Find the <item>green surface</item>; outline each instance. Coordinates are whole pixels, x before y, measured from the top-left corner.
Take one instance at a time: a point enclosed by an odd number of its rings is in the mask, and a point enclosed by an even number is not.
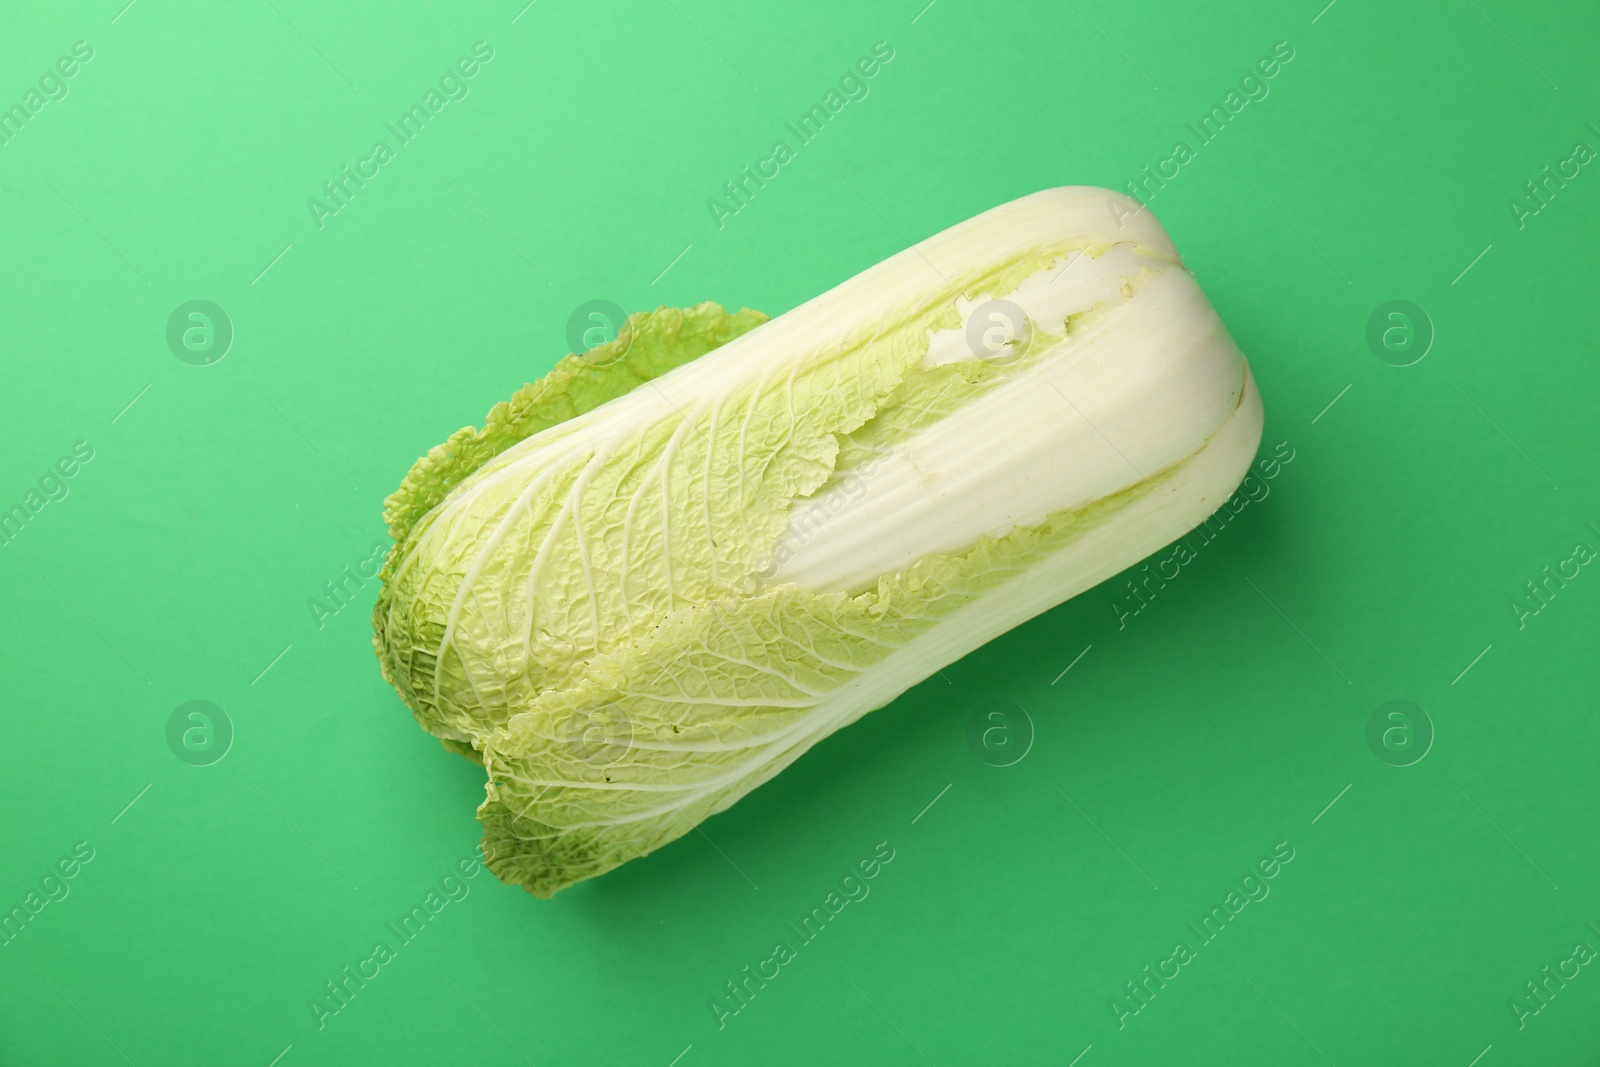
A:
[[[1584,562],[1600,544],[1594,410],[1600,111],[1591,53],[1600,19],[1590,5],[1424,4],[1017,5],[638,3],[230,5],[111,0],[13,11],[0,38],[0,106],[39,107],[0,148],[2,510],[39,508],[0,548],[7,722],[0,907],[40,908],[0,948],[0,1061],[6,1064],[504,1064],[989,1063],[1578,1064],[1600,1051],[1600,863],[1593,785],[1600,580]],[[597,299],[631,310],[712,300],[777,314],[919,239],[996,204],[1053,184],[1125,185],[1147,165],[1177,174],[1150,201],[1252,361],[1268,410],[1263,452],[1294,457],[1138,601],[1119,577],[989,645],[842,733],[690,837],[547,903],[457,867],[476,844],[481,770],[439,749],[380,680],[370,644],[371,580],[319,613],[308,605],[385,545],[380,503],[418,456],[565,354],[574,311]],[[168,318],[194,299],[224,308],[234,337],[220,362],[167,344]],[[787,130],[882,40],[894,55],[807,144]],[[408,144],[386,130],[481,41],[493,51]],[[782,139],[777,173],[735,214],[706,203]],[[876,874],[811,942],[793,929],[864,863]],[[1433,343],[1412,365],[1401,320],[1368,320],[1395,299],[1422,308]],[[373,175],[320,225],[307,203],[347,165]],[[347,965],[374,974],[335,1015],[309,1006]],[[1187,127],[1213,108],[1264,85],[1208,144]],[[777,973],[741,1008],[724,990],[747,966]],[[1237,890],[1242,908],[1208,944],[1192,928]],[[433,894],[438,912],[407,942],[389,927]],[[94,51],[63,83],[40,79],[81,40]],[[1240,82],[1280,41],[1294,53],[1266,82]],[[1369,721],[1411,701],[1412,742]],[[996,702],[1010,710],[1010,749],[981,731]],[[192,718],[194,700],[213,702],[211,748]],[[1150,966],[1152,998],[1113,1006]]]

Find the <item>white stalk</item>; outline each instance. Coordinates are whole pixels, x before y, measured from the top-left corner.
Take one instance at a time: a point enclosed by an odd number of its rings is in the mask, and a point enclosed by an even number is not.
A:
[[[764,325],[711,306],[638,318],[620,370],[574,362],[496,411],[493,450],[465,431],[423,460],[389,504],[401,521],[374,623],[383,671],[431,732],[469,745],[487,768],[486,851],[497,874],[543,896],[665,844],[757,787],[822,739],[996,636],[1128,567],[1196,526],[1227,500],[1250,466],[1262,431],[1262,405],[1246,362],[1152,214],[1118,193],[1071,187],[1023,197],[933,236]],[[506,431],[538,402],[562,411],[541,430]],[[582,405],[583,389],[614,400]]]

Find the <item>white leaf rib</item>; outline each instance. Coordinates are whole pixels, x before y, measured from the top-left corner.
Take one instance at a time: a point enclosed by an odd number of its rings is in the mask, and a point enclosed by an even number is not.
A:
[[[777,639],[797,648],[820,664],[837,669],[857,673],[864,669],[856,664],[837,661],[824,656],[816,648],[801,643],[780,629],[777,634]]]
[[[448,496],[420,519],[408,536],[410,547],[390,584],[390,588],[398,588],[401,576],[421,555],[434,538],[438,526],[442,521],[448,530],[452,516],[466,514],[481,495],[481,488],[469,484],[461,497],[455,498]],[[462,589],[458,588],[440,645],[435,654],[434,701],[436,707],[441,681],[439,670],[443,652],[448,647],[451,631],[451,624],[458,610]],[[525,492],[533,492],[576,448],[569,448],[552,459],[545,472],[529,486]],[[392,598],[387,619],[392,623],[394,602]],[[508,513],[514,510],[514,503],[507,507]],[[485,557],[481,551],[477,560],[481,562]],[[423,527],[420,536],[417,532],[418,527]]]
[[[657,693],[649,693],[630,690],[617,690],[620,696],[675,705],[682,704],[737,708],[756,708],[767,707],[800,709],[814,707],[823,701],[816,699],[780,698],[743,699],[686,695],[680,698]]]
[[[713,477],[713,460],[716,453],[715,445],[718,421],[722,406],[722,400],[720,396],[710,407],[702,490],[702,509],[710,558],[710,582],[713,587],[719,586],[719,550],[715,534],[715,527],[712,516],[711,501],[713,495],[710,490]]]
[[[848,700],[840,700],[838,709],[830,714],[802,716],[785,735],[799,735],[795,737],[784,736],[765,746],[754,755],[719,774],[695,783],[690,795],[681,803],[635,810],[613,819],[566,823],[563,828],[573,829],[623,825],[663,815],[668,811],[681,811],[682,804],[692,804],[725,787],[735,785],[765,770],[763,781],[776,774],[823,737],[833,733],[840,721],[863,711]],[[573,783],[572,788],[585,789],[590,783]],[[748,789],[737,793],[734,799],[747,793]]]
[[[758,408],[761,397],[777,367],[770,367],[753,383],[740,426],[738,450],[735,455],[735,462],[739,475],[739,492],[740,506],[738,510],[741,536],[744,544],[752,544],[748,522],[751,503],[747,497],[746,488],[750,486],[749,476],[746,471],[746,458],[750,455],[747,444],[749,429]],[[759,491],[764,488],[766,473],[764,469],[758,477],[755,488]],[[796,360],[796,369],[802,360]],[[792,368],[791,375],[796,372]]]
[[[609,458],[609,448],[605,457],[598,452],[595,458],[586,465],[569,497],[570,507],[564,512],[570,516],[579,563],[584,577],[595,647],[597,648],[602,631],[597,594],[594,581],[592,565],[583,533],[582,509],[575,506],[577,498],[585,494],[597,465],[603,458]],[[525,605],[530,617],[528,632],[531,636],[533,604],[531,600]]]
[[[615,451],[615,438],[603,439],[594,447],[564,498],[560,509],[550,520],[527,576],[523,605],[528,621],[523,637],[525,675],[530,671],[533,660],[533,636],[537,624],[538,579],[554,549],[564,523],[573,521],[576,537],[578,502],[596,471]],[[586,581],[589,585],[591,609],[595,609],[592,580],[586,557],[581,557]],[[537,528],[530,499],[527,504],[530,510],[528,517],[530,532]],[[595,610],[595,636],[599,634],[598,614]]]
[[[637,487],[633,490],[624,517],[620,545],[619,586],[619,596],[624,606],[630,632],[634,624],[631,605],[627,591],[631,557],[631,541],[635,514],[644,496],[649,480],[649,475],[641,475]],[[640,467],[640,463],[636,461],[629,469],[629,474]],[[638,439],[638,444],[642,449],[642,439]]]
[[[450,646],[466,595],[518,516],[519,510],[531,507],[532,500],[541,489],[566,467],[551,465],[541,471],[506,509],[505,515],[496,525],[490,536],[480,547],[457,589],[447,616],[446,626],[436,656],[434,679],[434,700],[438,702],[442,681],[441,668],[444,651]]]
[[[841,685],[808,714],[797,717],[793,722],[767,736],[771,739],[732,745],[734,751],[755,750],[753,755],[707,778],[685,786],[675,783],[669,787],[652,786],[657,791],[668,787],[675,792],[693,792],[685,803],[693,803],[723,787],[735,784],[765,770],[761,782],[777,773],[823,737],[832,733],[846,719],[864,714],[864,710]],[[669,807],[657,806],[627,813],[614,819],[564,824],[569,829],[621,825],[665,814]],[[568,782],[556,785],[540,782],[537,798],[528,800],[525,810],[513,812],[523,818],[543,801],[551,788],[579,790],[600,789],[617,783]],[[506,774],[509,779],[535,784],[514,774]],[[825,711],[814,710],[827,707],[831,703],[836,707]],[[745,794],[746,790],[734,795],[733,800]]]
[[[662,448],[654,470],[659,476],[661,512],[662,564],[668,611],[675,606],[678,598],[672,574],[671,521],[672,503],[670,493],[670,476],[671,462],[677,455],[681,439],[686,436],[690,428],[690,418],[679,414],[679,422]]]
[[[728,663],[738,664],[749,668],[755,672],[779,679],[797,691],[814,696],[822,696],[822,693],[802,684],[795,678],[770,666],[758,662],[751,658],[749,652],[734,626],[728,625],[721,612],[720,608],[713,602],[711,606],[729,639],[733,641],[741,653],[738,657],[732,656],[725,652],[714,650],[707,646],[706,650],[711,655]]]

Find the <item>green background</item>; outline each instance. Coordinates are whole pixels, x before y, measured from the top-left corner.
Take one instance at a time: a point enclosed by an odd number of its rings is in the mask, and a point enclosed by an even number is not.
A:
[[[102,0],[9,10],[0,43],[0,107],[17,103],[81,39],[95,55],[0,151],[1,510],[21,504],[78,441],[94,455],[0,552],[8,741],[0,760],[0,909],[17,908],[79,841],[95,855],[0,953],[0,1063],[9,1064],[495,1064],[978,1063],[1579,1064],[1600,1055],[1600,972],[1588,965],[1520,1024],[1511,1000],[1582,942],[1600,950],[1596,694],[1600,577],[1583,568],[1521,625],[1511,603],[1582,542],[1600,548],[1594,403],[1599,175],[1586,165],[1520,226],[1508,202],[1581,141],[1600,149],[1593,5],[1302,3],[735,3],[730,0],[433,4]],[[1264,451],[1285,440],[1296,458],[1139,614],[1117,627],[1118,578],[993,642],[837,736],[692,836],[544,903],[481,874],[320,1030],[308,1004],[474,849],[482,774],[420,731],[380,675],[368,641],[373,582],[320,628],[307,603],[384,541],[380,504],[417,456],[562,356],[574,308],[601,299],[631,310],[712,300],[778,314],[921,238],[1004,201],[1056,184],[1123,186],[1183,140],[1196,155],[1151,202],[1252,362],[1268,411]],[[322,229],[305,205],[480,40],[494,59]],[[895,854],[871,885],[722,1029],[708,1004],[883,841]],[[1136,1015],[1111,1004],[1282,841],[1295,859]],[[168,316],[193,298],[220,304],[237,334],[221,362],[195,367],[167,347]],[[220,762],[190,766],[166,740],[174,709],[197,698],[222,707],[234,737]],[[1366,340],[1370,315],[1394,298],[1422,307],[1432,347],[1410,367],[1381,360]],[[810,145],[785,130],[880,40],[896,54]],[[1413,766],[1368,745],[1368,719],[1391,699],[1420,705],[1436,737]],[[1282,40],[1295,56],[1209,145],[1188,129]],[[720,229],[705,202],[781,138],[796,157]],[[1022,760],[996,768],[968,741],[970,724],[992,701],[1009,701]]]

